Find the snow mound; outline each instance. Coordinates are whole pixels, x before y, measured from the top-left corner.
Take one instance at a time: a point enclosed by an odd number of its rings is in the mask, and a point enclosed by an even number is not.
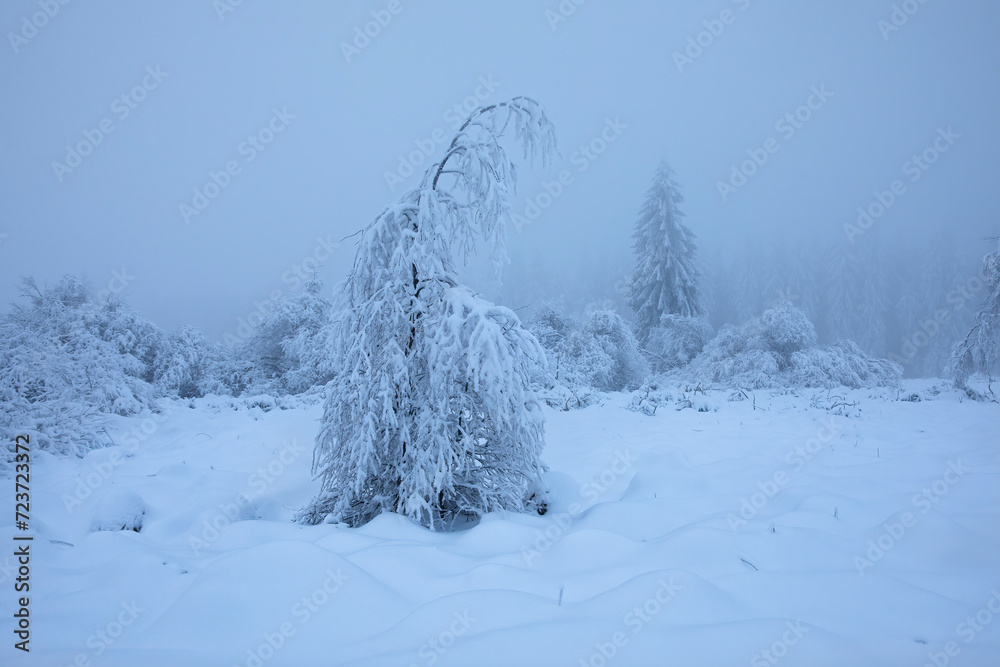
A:
[[[123,531],[130,530],[138,533],[142,527],[142,523],[146,510],[145,502],[137,493],[124,489],[114,489],[107,493],[100,502],[92,519],[90,528],[91,532],[110,531]]]

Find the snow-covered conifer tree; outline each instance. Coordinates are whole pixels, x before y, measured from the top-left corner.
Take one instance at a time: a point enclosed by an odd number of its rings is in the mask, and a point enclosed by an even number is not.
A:
[[[984,257],[982,270],[979,274],[985,285],[986,295],[982,308],[975,315],[973,325],[966,337],[955,345],[952,357],[952,365],[957,386],[965,386],[970,376],[975,373],[992,374],[1000,364],[1000,239],[997,249]]]
[[[635,324],[638,340],[644,342],[650,330],[659,325],[663,315],[678,315],[686,317],[698,317],[704,315],[700,292],[700,272],[695,263],[696,237],[683,221],[684,215],[678,205],[684,200],[667,161],[660,161],[635,225],[633,236],[637,264],[628,284],[627,301],[635,312]]]
[[[540,347],[511,310],[491,304],[457,282],[457,267],[470,258],[478,241],[486,242],[498,270],[505,258],[504,239],[516,177],[515,166],[500,141],[511,132],[530,160],[540,156],[545,163],[555,150],[554,129],[539,105],[529,98],[519,97],[474,111],[457,132],[442,160],[428,168],[421,185],[384,210],[362,235],[352,271],[340,287],[330,343],[335,374],[329,385],[312,467],[323,483],[319,496],[297,516],[300,521],[313,524],[328,518],[359,526],[385,509],[409,516],[427,526],[438,527],[461,514],[477,515],[496,510],[525,510],[540,480],[543,421],[540,405],[529,386],[534,367],[545,358]]]

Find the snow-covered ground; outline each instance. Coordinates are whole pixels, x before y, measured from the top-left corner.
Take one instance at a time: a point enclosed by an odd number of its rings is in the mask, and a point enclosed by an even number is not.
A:
[[[578,412],[547,410],[548,515],[491,515],[467,530],[435,534],[396,515],[383,515],[364,527],[294,525],[289,519],[319,488],[310,476],[311,453],[321,407],[231,409],[232,398],[177,403],[162,417],[119,419],[109,431],[120,445],[71,460],[38,453],[33,459],[32,650],[28,664],[161,666],[368,665],[720,665],[937,665],[990,666],[1000,664],[1000,444],[996,436],[1000,405],[971,402],[941,382],[907,381],[903,390],[833,392],[759,392],[747,401],[727,401],[729,392],[691,395],[693,409],[662,404],[652,416],[625,410],[631,397],[620,393]],[[13,558],[0,559],[0,575],[10,587]],[[11,638],[11,617],[4,613],[3,634]],[[13,531],[12,516],[4,515],[5,534]],[[923,401],[898,400],[916,393]]]

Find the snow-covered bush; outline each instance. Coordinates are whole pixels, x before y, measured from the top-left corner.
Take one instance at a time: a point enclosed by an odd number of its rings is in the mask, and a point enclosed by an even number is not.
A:
[[[127,306],[116,297],[110,297],[102,304],[96,304],[96,313],[93,324],[93,329],[99,338],[115,345],[119,353],[137,359],[144,366],[140,377],[148,382],[153,382],[153,367],[157,358],[162,352],[167,342],[167,337],[161,329]]]
[[[711,326],[705,318],[699,317],[694,318],[676,315],[664,315],[661,319],[660,326],[650,329],[644,349],[651,360],[652,369],[656,372],[663,372],[685,366],[701,353],[707,343],[712,339],[714,332]]]
[[[785,302],[738,328],[730,326],[724,327],[684,373],[697,380],[730,387],[754,389],[792,386],[825,387],[845,386],[855,388],[861,387],[894,386],[900,381],[902,370],[897,364],[869,357],[854,342],[842,341],[830,346],[816,347],[816,330],[801,310]]]
[[[895,362],[869,357],[854,341],[842,340],[828,346],[808,348],[793,353],[790,360],[789,381],[790,386],[819,387],[829,388],[837,386],[844,386],[850,388],[896,386],[901,378],[902,370]]]
[[[628,324],[614,311],[596,311],[591,313],[581,333],[584,339],[599,349],[604,355],[595,355],[594,364],[589,370],[590,381],[595,388],[605,391],[619,391],[636,389],[648,374],[649,368],[639,349],[638,344]]]
[[[190,326],[183,326],[169,335],[153,361],[153,382],[160,394],[182,398],[200,397],[209,394],[224,394],[230,391],[223,381],[226,353],[222,345],[210,344],[201,332]]]
[[[510,215],[510,198],[515,185],[515,167],[499,142],[506,129],[512,131],[529,157],[548,158],[555,149],[553,128],[538,104],[525,97],[476,110],[459,130],[442,161],[428,168],[421,185],[384,210],[363,233],[351,273],[342,285],[326,353],[333,368],[312,467],[322,481],[320,495],[296,517],[305,524],[334,519],[358,526],[385,510],[406,515],[429,527],[440,527],[461,515],[478,515],[498,509],[525,511],[540,481],[543,422],[541,407],[530,387],[535,366],[544,358],[540,346],[511,310],[493,305],[457,283],[457,265],[469,258],[479,240],[485,242],[497,267],[504,261],[504,224]]]
[[[580,388],[607,392],[634,389],[640,385],[648,373],[648,366],[628,325],[620,316],[612,311],[598,310],[591,312],[583,323],[562,315],[550,308],[542,308],[527,326],[545,349],[547,364],[535,379],[546,391],[542,394],[549,397],[557,387],[568,388],[569,392],[561,390],[555,392],[556,398],[548,402],[555,408],[568,404],[578,408],[591,404],[593,400],[580,401]]]
[[[553,307],[548,305],[543,305],[535,313],[531,320],[526,323],[526,327],[529,329],[546,351],[556,350],[559,343],[580,327],[576,321],[562,314]]]
[[[816,345],[817,341],[817,335],[814,326],[802,310],[789,304],[784,303],[766,311],[755,321],[754,334],[762,339],[763,346],[787,360],[794,353]]]
[[[634,412],[641,412],[652,417],[660,407],[668,404],[674,400],[674,392],[672,388],[661,383],[658,377],[654,376],[646,380],[643,384],[632,396],[628,409]]]
[[[101,414],[133,415],[153,406],[156,392],[145,379],[150,373],[144,359],[154,355],[159,334],[156,329],[120,304],[112,303],[100,306],[91,302],[85,285],[77,279],[67,275],[56,286],[43,290],[28,278],[22,285],[23,303],[15,305],[11,313],[0,320],[0,438],[9,443],[19,434],[28,434],[38,449],[55,453],[80,455],[92,448],[109,443],[101,428]]]
[[[226,381],[236,395],[247,393],[296,394],[326,383],[333,376],[329,360],[321,355],[323,330],[330,320],[331,302],[322,293],[324,284],[316,279],[306,282],[304,291],[279,299],[250,337],[233,352],[232,371]]]

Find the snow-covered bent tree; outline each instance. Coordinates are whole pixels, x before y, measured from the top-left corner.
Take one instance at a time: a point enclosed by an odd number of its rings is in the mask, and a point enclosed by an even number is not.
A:
[[[461,514],[478,515],[499,509],[523,511],[531,504],[540,480],[544,425],[540,404],[529,387],[534,367],[545,359],[540,346],[511,310],[488,303],[456,281],[456,267],[470,258],[479,239],[487,242],[497,269],[505,259],[505,228],[516,180],[515,166],[499,141],[511,129],[531,161],[540,156],[544,164],[555,151],[554,129],[536,101],[521,97],[475,111],[456,134],[443,159],[429,168],[420,186],[383,211],[363,234],[351,273],[341,287],[330,343],[335,375],[328,388],[321,429],[314,452],[313,471],[323,483],[319,496],[296,516],[303,523],[318,523],[327,518],[358,526],[385,510],[403,514],[433,528]]]

